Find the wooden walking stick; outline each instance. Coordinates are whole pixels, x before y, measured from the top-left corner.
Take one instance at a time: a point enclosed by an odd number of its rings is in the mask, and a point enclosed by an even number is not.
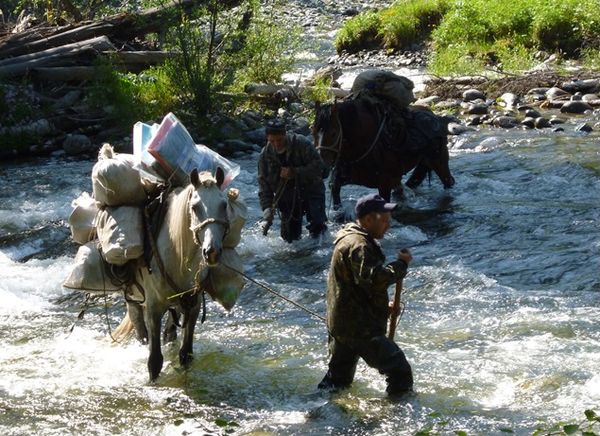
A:
[[[393,301],[392,310],[390,316],[388,332],[388,338],[392,340],[394,339],[396,329],[398,322],[398,318],[400,314],[401,296],[403,283],[403,279],[401,277],[396,283],[395,293]]]

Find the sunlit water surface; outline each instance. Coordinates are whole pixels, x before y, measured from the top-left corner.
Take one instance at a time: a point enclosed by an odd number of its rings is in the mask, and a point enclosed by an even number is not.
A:
[[[453,140],[451,163],[457,186],[446,192],[435,178],[415,191],[407,190],[405,203],[382,246],[388,254],[409,245],[415,257],[404,285],[407,306],[396,337],[414,368],[416,396],[398,404],[386,400],[384,378],[361,362],[353,388],[338,394],[319,394],[315,387],[327,368],[326,331],[321,322],[249,283],[231,314],[211,301],[206,324],[196,327],[193,365],[185,372],[178,364],[176,346],[165,345],[166,366],[156,385],[147,383],[146,348],[135,341],[114,345],[107,334],[122,319],[124,308],[118,295],[96,301],[70,333],[85,296],[61,288],[76,252],[66,224],[71,202],[81,191],[90,191],[91,162],[51,159],[1,165],[0,173],[0,433],[6,435],[37,434],[219,434],[231,432],[262,434],[410,434],[427,427],[446,434],[460,429],[472,434],[499,434],[504,428],[525,435],[541,424],[581,418],[585,409],[600,407],[600,279],[599,274],[600,136],[578,136],[568,124],[565,133],[509,132],[484,130]],[[324,291],[333,238],[340,225],[331,223],[328,234],[318,242],[307,238],[291,245],[280,241],[276,224],[266,238],[259,232],[255,154],[238,160],[243,170],[233,185],[240,189],[250,208],[250,218],[239,249],[249,274],[315,311],[325,313]],[[348,211],[356,198],[370,190],[350,185],[342,190]]]

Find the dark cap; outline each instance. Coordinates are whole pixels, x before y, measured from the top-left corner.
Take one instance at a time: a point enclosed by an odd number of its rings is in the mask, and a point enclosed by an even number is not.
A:
[[[355,207],[355,211],[357,218],[361,218],[367,215],[372,212],[390,212],[397,207],[397,203],[387,203],[380,195],[376,194],[368,194],[358,199]]]
[[[286,126],[284,121],[280,119],[274,119],[267,121],[265,126],[267,135],[272,134],[285,134],[286,132]]]

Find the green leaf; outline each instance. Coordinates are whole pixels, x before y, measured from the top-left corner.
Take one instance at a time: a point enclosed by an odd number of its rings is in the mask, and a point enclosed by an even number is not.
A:
[[[515,432],[511,429],[506,427],[501,427],[503,428],[499,428],[499,431],[505,433],[511,433],[511,434]]]
[[[591,431],[586,431],[581,433],[582,435],[583,436],[598,436],[595,432]]]
[[[177,426],[178,426],[184,423],[184,420],[180,419],[178,419],[174,421],[174,425]]]
[[[443,415],[439,412],[435,411],[430,413],[426,416],[428,416],[433,418],[437,418],[442,416]]]
[[[595,411],[589,409],[584,411],[585,415],[588,421],[594,421],[597,416]]]
[[[571,425],[567,425],[563,426],[563,431],[568,435],[570,435],[576,433],[578,430],[579,432],[579,425],[577,424],[569,424]]]
[[[228,424],[227,420],[219,418],[215,420],[215,424],[219,427],[226,427]]]
[[[462,430],[455,430],[454,433],[458,436],[467,436],[467,432]]]

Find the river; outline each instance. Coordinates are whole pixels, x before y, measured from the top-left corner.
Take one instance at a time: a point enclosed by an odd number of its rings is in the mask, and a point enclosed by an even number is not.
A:
[[[55,158],[0,165],[0,368],[0,432],[4,434],[262,434],[410,434],[430,427],[443,433],[462,429],[470,434],[494,434],[510,428],[517,434],[529,434],[540,424],[583,418],[583,410],[600,406],[600,305],[599,248],[600,136],[596,133],[582,137],[568,124],[565,133],[483,130],[453,140],[450,165],[457,181],[455,187],[445,192],[437,180],[407,193],[407,200],[383,245],[386,253],[411,245],[415,259],[405,280],[406,309],[396,337],[414,368],[416,397],[396,404],[385,399],[383,377],[361,362],[353,388],[338,394],[319,394],[315,387],[327,368],[326,332],[321,322],[249,283],[233,311],[228,314],[215,303],[208,303],[208,321],[196,329],[194,362],[187,372],[178,367],[176,347],[165,346],[166,367],[156,384],[147,383],[146,348],[135,342],[114,345],[108,336],[108,325],[114,328],[123,316],[123,303],[117,296],[96,302],[70,332],[83,302],[83,295],[60,287],[76,254],[66,223],[72,198],[91,189],[90,173],[93,162]],[[259,233],[255,153],[237,161],[243,169],[232,185],[240,189],[250,208],[250,219],[239,248],[249,274],[317,312],[325,313],[324,292],[333,236],[340,224],[331,224],[327,235],[318,242],[307,238],[290,245],[280,241],[276,224],[266,238]],[[344,205],[350,209],[354,200],[369,189],[350,185],[343,189]]]

